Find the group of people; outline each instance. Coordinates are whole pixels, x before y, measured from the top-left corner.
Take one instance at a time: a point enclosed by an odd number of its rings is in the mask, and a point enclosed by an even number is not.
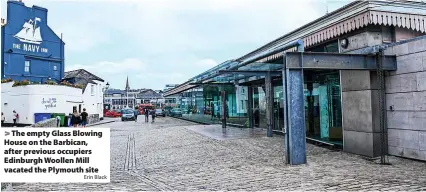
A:
[[[74,127],[78,127],[81,123],[82,127],[86,127],[88,120],[88,113],[87,113],[85,108],[84,108],[82,113],[78,113],[77,110],[74,110],[72,114],[70,114],[70,121],[73,126]],[[13,126],[17,126],[17,122],[19,118],[19,114],[14,110],[13,111]],[[1,126],[4,126],[5,121],[6,123],[6,118],[3,112],[1,112]],[[60,120],[61,120],[59,116],[56,117],[57,124],[58,128],[60,125]]]
[[[82,113],[78,113],[77,110],[74,110],[72,114],[70,116],[71,119],[70,120],[73,127],[77,127],[81,124],[83,128],[85,128],[87,124],[88,117],[88,113],[87,113],[85,108],[84,108]],[[59,120],[57,118],[57,122],[59,123]]]
[[[17,122],[19,118],[19,114],[14,110],[13,111],[13,126],[16,126],[17,124]],[[3,112],[1,112],[1,126],[3,126],[6,121],[6,118]]]
[[[149,116],[150,114],[152,118],[152,122],[155,122],[155,118],[156,114],[155,113],[155,109],[150,109],[152,110],[148,109],[144,109],[145,121],[145,122],[149,122]]]

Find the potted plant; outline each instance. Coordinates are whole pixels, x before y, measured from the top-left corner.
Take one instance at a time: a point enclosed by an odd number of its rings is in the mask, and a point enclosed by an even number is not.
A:
[[[30,81],[28,80],[22,80],[20,83],[20,85],[29,85],[30,83]]]
[[[8,79],[3,79],[2,78],[1,83],[6,83],[14,81],[10,78],[6,78]]]
[[[11,86],[20,86],[21,84],[22,83],[18,81],[14,81],[14,84]]]
[[[51,85],[57,85],[57,83],[56,82],[51,80],[48,80],[47,79],[46,84]]]

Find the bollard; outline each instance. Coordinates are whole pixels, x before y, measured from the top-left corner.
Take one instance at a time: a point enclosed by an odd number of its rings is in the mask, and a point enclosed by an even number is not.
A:
[[[273,135],[272,128],[271,124],[268,124],[267,127],[267,137],[272,137]]]

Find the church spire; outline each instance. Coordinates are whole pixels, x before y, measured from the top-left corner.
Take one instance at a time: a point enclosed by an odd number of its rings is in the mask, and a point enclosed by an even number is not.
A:
[[[128,78],[128,77],[127,75],[126,84],[125,90],[129,90],[130,88]]]

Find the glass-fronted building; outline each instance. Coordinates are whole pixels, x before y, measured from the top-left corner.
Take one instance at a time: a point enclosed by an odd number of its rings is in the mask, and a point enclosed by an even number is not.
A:
[[[402,88],[406,83],[406,77],[398,77],[408,70],[414,73],[424,70],[419,62],[403,61],[404,55],[417,54],[425,51],[423,46],[426,33],[426,7],[425,3],[408,1],[388,3],[381,1],[355,1],[295,30],[237,59],[227,61],[190,79],[186,82],[166,92],[163,96],[180,98],[177,106],[183,114],[180,118],[207,124],[219,124],[247,128],[264,128],[268,130],[267,136],[271,136],[275,133],[285,134],[287,151],[290,163],[297,164],[306,162],[305,149],[305,139],[330,145],[341,146],[348,152],[373,157],[382,156],[387,153],[404,157],[404,150],[412,152],[412,149],[405,148],[399,141],[404,140],[411,141],[402,136],[413,133],[402,133],[401,129],[414,131],[417,135],[424,135],[426,130],[422,129],[422,123],[411,126],[403,122],[403,118],[397,118],[399,114],[416,114],[411,122],[424,122],[426,118],[414,118],[426,115],[424,111],[415,110],[407,112],[405,108],[394,109],[401,104],[395,104],[398,90],[413,93],[417,91],[426,92],[421,87],[416,89]],[[425,160],[421,157],[424,152],[417,148],[415,154],[410,157]],[[409,62],[409,67],[396,68],[399,61],[405,66]],[[423,106],[424,101],[414,105]],[[417,141],[416,146],[422,145]]]

